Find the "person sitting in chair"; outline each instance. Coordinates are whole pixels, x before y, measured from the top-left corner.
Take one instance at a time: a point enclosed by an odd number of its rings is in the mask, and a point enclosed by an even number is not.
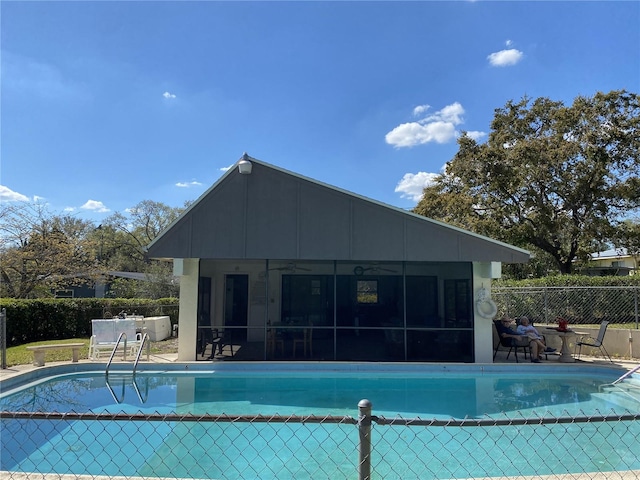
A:
[[[518,325],[516,330],[519,334],[528,336],[531,339],[536,342],[541,350],[547,353],[552,353],[557,350],[546,346],[544,337],[540,334],[536,328],[530,324],[528,317],[524,316],[518,318]]]
[[[513,338],[513,342],[518,346],[529,346],[531,351],[531,361],[534,363],[540,363],[543,349],[541,349],[539,344],[534,340],[525,335],[518,333],[518,331],[513,329],[514,320],[505,316],[500,320],[502,321],[496,323],[498,334],[503,338]]]

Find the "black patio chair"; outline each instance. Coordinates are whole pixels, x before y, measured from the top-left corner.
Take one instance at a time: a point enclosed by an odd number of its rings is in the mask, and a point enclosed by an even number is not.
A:
[[[211,329],[204,329],[202,333],[201,342],[200,355],[204,356],[208,346],[211,345],[211,355],[206,359],[214,359],[216,354],[216,350],[218,351],[218,355],[222,355],[225,346],[229,346],[232,358],[234,354],[233,347],[232,335],[230,330],[221,330],[217,328],[213,328]]]
[[[508,353],[506,358],[508,359],[513,350],[516,362],[516,363],[520,363],[517,355],[519,347],[523,352],[525,360],[527,359],[527,349],[529,349],[529,342],[526,342],[526,344],[520,343],[514,338],[510,337],[501,337],[499,328],[497,326],[494,320],[493,325],[499,340],[494,351],[493,359],[495,360],[497,353],[501,346],[509,349]]]

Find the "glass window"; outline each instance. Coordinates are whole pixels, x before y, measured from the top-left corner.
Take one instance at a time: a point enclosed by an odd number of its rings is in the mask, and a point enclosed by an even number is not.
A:
[[[473,319],[471,300],[472,295],[471,290],[471,284],[470,280],[458,279],[460,280],[445,280],[444,289],[445,287],[445,327],[451,327],[468,328],[472,326],[472,317]]]
[[[406,277],[406,291],[407,325],[418,327],[426,327],[439,328],[443,326],[438,313],[438,290],[437,277],[433,276],[420,276],[415,275]]]
[[[356,298],[358,304],[378,304],[378,280],[357,280]]]

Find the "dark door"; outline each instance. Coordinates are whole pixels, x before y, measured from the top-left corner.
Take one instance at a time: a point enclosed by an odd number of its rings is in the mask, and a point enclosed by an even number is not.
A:
[[[211,339],[211,278],[207,277],[199,277],[198,294],[198,309],[197,313],[198,317],[197,346],[197,352],[203,352],[206,347],[207,339]]]
[[[199,277],[198,296],[198,322],[199,326],[211,326],[210,316],[211,300],[211,278],[207,277]]]
[[[231,327],[228,329],[234,341],[246,341],[247,337],[248,303],[248,275],[227,275],[225,279],[225,296],[224,313],[225,327]]]

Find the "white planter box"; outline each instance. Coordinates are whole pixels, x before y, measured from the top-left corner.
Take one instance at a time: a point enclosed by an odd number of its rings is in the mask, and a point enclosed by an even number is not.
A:
[[[146,317],[136,320],[136,327],[142,329],[143,333],[147,333],[149,338],[153,342],[163,340],[171,336],[171,324],[169,316],[158,316],[156,317]]]

